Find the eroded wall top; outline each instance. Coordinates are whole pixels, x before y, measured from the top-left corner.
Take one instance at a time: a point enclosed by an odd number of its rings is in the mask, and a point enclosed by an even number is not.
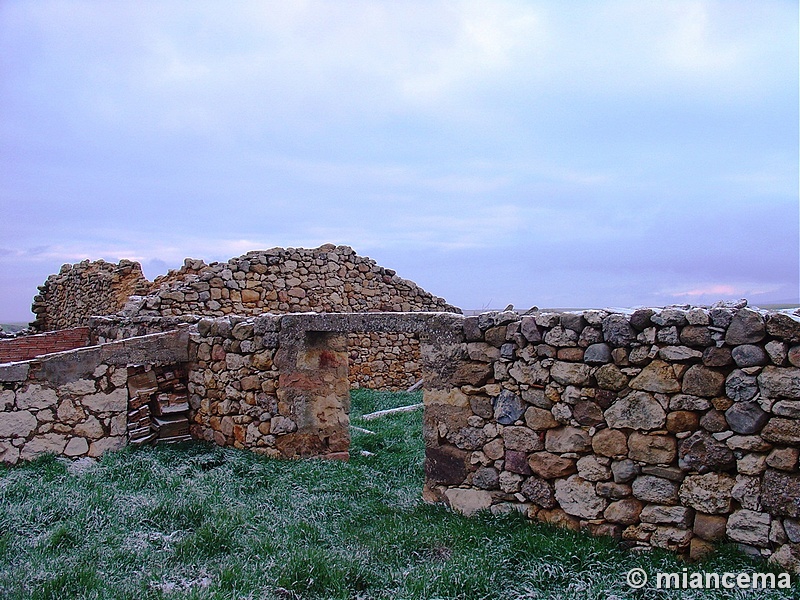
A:
[[[368,258],[357,255],[351,247],[328,244],[315,249],[276,248],[251,252],[223,263],[206,264],[201,260],[187,259],[181,269],[173,270],[151,283],[143,277],[139,263],[123,261],[116,265],[102,261],[65,265],[59,274],[49,277],[34,300],[33,310],[37,317],[33,327],[40,331],[87,325],[90,316],[114,314],[123,310],[126,317],[195,315],[212,316],[299,312],[387,312],[434,311],[461,312],[460,310]]]
[[[63,265],[59,273],[49,276],[43,285],[39,287],[39,293],[33,300],[32,311],[36,316],[31,325],[36,331],[48,331],[88,326],[90,316],[99,316],[117,313],[124,307],[130,296],[149,293],[152,284],[144,277],[139,263],[123,259],[117,264],[100,260],[93,262],[86,260],[73,265],[67,264]]]

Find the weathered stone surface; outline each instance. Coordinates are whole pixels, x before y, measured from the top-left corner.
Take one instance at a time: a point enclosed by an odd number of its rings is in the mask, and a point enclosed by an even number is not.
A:
[[[530,501],[537,505],[550,510],[556,506],[556,501],[553,486],[548,482],[542,479],[535,477],[531,477],[522,484],[520,491]]]
[[[98,439],[104,436],[105,434],[103,427],[99,420],[91,414],[86,420],[74,426],[73,430],[76,435],[92,439]]]
[[[608,457],[623,456],[627,454],[627,436],[621,431],[613,429],[604,429],[597,432],[592,439],[592,449],[597,454]]]
[[[758,383],[762,395],[771,398],[777,398],[800,399],[800,369],[793,367],[782,367],[766,366],[758,377]]]
[[[664,347],[659,350],[659,354],[660,358],[666,361],[677,362],[696,362],[702,359],[702,352],[690,348],[686,346],[677,346],[673,345]]]
[[[623,525],[631,525],[639,521],[639,516],[642,510],[642,503],[638,500],[631,498],[627,498],[610,503],[605,510],[603,515],[606,520],[613,523],[617,523]]]
[[[647,392],[634,392],[625,397],[620,399],[603,414],[609,427],[618,429],[628,428],[646,431],[663,427],[666,419],[666,415],[660,403]]]
[[[639,331],[641,331],[648,327],[652,324],[651,318],[655,313],[654,309],[645,308],[643,309],[638,309],[631,314],[629,321],[632,327]]]
[[[632,494],[632,490],[631,486],[610,481],[602,481],[597,483],[596,488],[598,495],[612,499],[618,499],[630,497]]]
[[[736,483],[732,489],[731,494],[732,498],[738,502],[742,508],[753,510],[761,510],[761,481],[759,476],[750,476],[742,474],[736,475]]]
[[[531,470],[536,474],[545,479],[551,479],[568,476],[576,472],[576,464],[574,460],[567,458],[548,452],[538,452],[531,455],[528,460],[528,464]]]
[[[606,390],[619,391],[625,388],[628,384],[628,378],[615,364],[606,364],[597,369],[595,373],[595,378],[599,387]]]
[[[765,365],[768,361],[768,357],[764,349],[758,346],[749,344],[745,344],[733,348],[732,353],[732,357],[737,366],[743,368],[747,367]]]
[[[670,410],[675,411],[703,411],[708,409],[712,406],[708,399],[690,395],[678,394],[671,398],[669,405]]]
[[[602,328],[605,341],[613,347],[622,347],[627,345],[636,338],[636,333],[624,315],[612,314],[603,319]]]
[[[455,485],[462,484],[467,475],[466,462],[467,452],[451,446],[427,446],[426,450],[425,469],[426,480],[432,484]]]
[[[555,420],[550,410],[534,407],[530,407],[525,412],[524,418],[527,426],[535,431],[541,431],[558,427],[560,426],[559,422]]]
[[[761,475],[766,469],[766,455],[762,454],[747,454],[737,460],[737,472],[746,475]]]
[[[705,326],[688,325],[683,327],[680,333],[680,339],[682,343],[688,346],[703,347],[709,346],[713,344],[713,340],[709,328]]]
[[[800,321],[786,314],[780,313],[774,313],[768,316],[766,324],[766,330],[769,335],[779,338],[790,343],[796,343],[800,342]]]
[[[643,508],[639,518],[643,522],[659,524],[670,524],[685,528],[689,527],[693,519],[694,511],[690,508],[679,506],[670,506],[650,504]]]
[[[706,348],[703,353],[703,364],[708,367],[721,367],[729,365],[732,363],[731,351],[729,347],[719,347],[711,346],[713,347]]]
[[[577,345],[578,336],[577,332],[560,326],[556,326],[549,330],[544,336],[544,342],[555,347],[568,347]]]
[[[724,514],[730,512],[732,499],[731,494],[735,481],[731,476],[720,473],[713,472],[700,475],[688,475],[680,487],[680,499],[682,504],[703,513],[712,514]]]
[[[611,467],[615,483],[626,483],[632,481],[639,473],[639,467],[631,459],[622,459],[624,460],[613,461]]]
[[[534,317],[523,317],[521,320],[521,326],[520,330],[523,336],[531,343],[537,343],[542,341],[542,337],[537,325]]]
[[[800,475],[787,473],[780,471],[768,469],[763,476],[761,503],[764,510],[772,514],[800,518]]]
[[[632,380],[629,385],[632,389],[663,393],[672,393],[680,391],[682,385],[678,381],[671,365],[661,360],[654,360],[641,371],[641,373]]]
[[[506,449],[527,452],[538,451],[544,449],[544,444],[538,434],[527,427],[517,426],[508,426],[503,429],[502,436]]]
[[[48,434],[38,435],[24,445],[20,453],[20,459],[25,460],[30,460],[43,453],[52,453],[58,455],[62,454],[66,444],[66,438],[63,434],[49,433]]]
[[[591,447],[591,441],[590,437],[586,431],[575,427],[568,426],[560,428],[547,430],[545,441],[545,447],[548,452],[556,453],[579,452],[583,452],[588,451]]]
[[[796,444],[800,443],[800,421],[792,419],[773,417],[768,422],[761,432],[761,437],[769,442],[784,444]]]
[[[776,469],[787,471],[793,471],[797,466],[798,462],[798,458],[800,455],[800,449],[796,448],[776,448],[770,452],[766,459],[766,464]]]
[[[37,425],[37,420],[28,410],[20,410],[9,412],[0,412],[0,438],[4,438],[19,437],[23,438],[27,437],[33,432]]]
[[[761,436],[755,435],[750,436],[738,435],[734,435],[724,440],[731,450],[740,450],[760,452],[764,452],[768,451],[773,447],[770,443],[764,440]]]
[[[466,362],[459,365],[456,369],[451,379],[453,385],[467,385],[480,386],[487,382],[493,373],[492,365],[481,362]]]
[[[488,363],[498,360],[500,357],[500,349],[484,342],[473,342],[466,345],[467,350],[467,354],[470,360]]]
[[[756,377],[747,374],[740,369],[735,369],[730,373],[726,379],[725,390],[726,395],[732,400],[739,402],[745,402],[754,398],[758,392],[758,385]]]
[[[519,383],[531,385],[541,385],[548,381],[549,371],[538,362],[531,364],[525,364],[521,361],[516,361],[509,370],[510,376]]]
[[[777,340],[773,340],[765,344],[765,350],[772,364],[778,366],[782,366],[786,363],[788,355],[788,345],[784,342]]]
[[[515,394],[508,390],[504,390],[494,399],[494,417],[497,422],[505,425],[513,423],[523,415],[526,409],[524,402]]]
[[[675,551],[678,550],[685,550],[688,546],[691,540],[692,535],[691,531],[675,527],[665,526],[656,526],[649,540],[650,545],[656,548],[661,548]]]
[[[83,455],[88,452],[89,445],[86,439],[81,437],[73,437],[67,444],[63,451],[65,455],[71,457]]]
[[[522,475],[530,475],[531,471],[527,461],[528,457],[527,453],[511,450],[506,450],[504,458],[504,466],[505,470],[511,472]]]
[[[590,455],[580,458],[577,463],[578,476],[588,481],[605,481],[611,478],[611,472],[610,467],[600,462],[594,455]]]
[[[737,433],[747,435],[754,434],[760,431],[769,419],[769,414],[762,409],[757,402],[737,402],[725,412],[726,419],[729,425],[731,430]]]
[[[585,351],[583,360],[588,364],[601,364],[610,363],[612,360],[611,347],[605,343],[596,343],[588,346]]]
[[[693,530],[695,534],[705,540],[713,542],[721,540],[726,536],[727,521],[727,517],[720,515],[713,515],[698,512],[695,516]]]
[[[472,483],[476,487],[487,490],[496,489],[498,488],[499,478],[499,474],[497,470],[491,467],[480,467],[473,475]]]
[[[649,475],[640,475],[634,480],[632,486],[633,495],[637,498],[646,502],[672,505],[677,504],[679,487],[677,483],[670,480]]]
[[[582,400],[575,403],[572,411],[573,417],[580,425],[589,426],[597,425],[603,421],[603,413],[601,408],[594,402]]]
[[[16,392],[16,398],[17,408],[22,410],[48,408],[57,404],[58,398],[55,390],[43,386],[39,384],[29,384]]]
[[[628,455],[632,460],[653,464],[670,464],[674,459],[676,455],[676,441],[674,437],[663,435],[644,435],[637,432],[633,432],[628,439],[628,446],[629,450]]]
[[[781,400],[772,405],[772,413],[778,416],[782,416],[796,419],[800,417],[800,401],[794,400]]]
[[[673,481],[679,482],[683,480],[685,473],[680,468],[672,466],[646,465],[642,465],[641,470],[642,474],[655,476]]]
[[[586,519],[594,519],[600,517],[607,505],[607,500],[596,494],[594,484],[581,478],[577,475],[572,475],[566,480],[560,479],[555,482],[555,496],[559,505],[567,514]]]
[[[699,418],[697,413],[689,411],[675,411],[667,413],[666,428],[669,432],[674,433],[686,431],[693,431],[697,429],[699,425]]]
[[[98,393],[84,396],[81,401],[83,406],[94,412],[108,413],[117,412],[121,412],[127,410],[128,396],[127,389],[123,388],[118,388],[109,393]]]
[[[492,503],[492,499],[491,494],[487,491],[481,490],[454,488],[450,488],[445,492],[445,496],[450,507],[454,510],[470,517],[479,511],[488,509]]]
[[[718,396],[722,393],[725,382],[725,377],[722,373],[708,368],[702,365],[693,365],[688,369],[683,378],[682,389],[683,393],[692,395],[710,397]]]
[[[700,421],[700,426],[704,429],[712,433],[725,431],[729,428],[723,412],[713,409],[712,409],[703,416]]]
[[[715,439],[704,431],[699,431],[682,441],[680,449],[680,461],[683,468],[704,473],[711,471],[724,471],[732,468],[736,462],[734,455],[726,444]]]
[[[759,547],[769,547],[769,535],[771,520],[770,515],[752,510],[741,509],[736,511],[728,517],[727,526],[727,535],[732,539],[739,542]]]
[[[576,363],[571,363],[556,361],[550,369],[550,374],[553,379],[562,385],[587,386],[590,379],[590,369],[588,365]]]
[[[725,341],[728,345],[751,344],[761,341],[765,337],[766,330],[763,318],[759,313],[750,309],[744,308],[738,311],[734,316],[726,332]]]

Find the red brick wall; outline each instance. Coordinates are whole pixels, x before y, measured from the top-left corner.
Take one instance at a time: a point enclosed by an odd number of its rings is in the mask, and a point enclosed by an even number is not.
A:
[[[65,351],[89,345],[89,327],[81,327],[56,331],[4,340],[0,340],[0,363],[27,360],[43,354]]]

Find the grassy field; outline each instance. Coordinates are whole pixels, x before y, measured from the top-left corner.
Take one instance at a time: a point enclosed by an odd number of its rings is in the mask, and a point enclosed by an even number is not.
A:
[[[0,469],[0,598],[85,598],[376,599],[420,599],[617,598],[792,598],[800,591],[750,592],[630,589],[624,577],[629,569],[642,568],[648,573],[693,571],[748,572],[768,570],[725,547],[712,561],[688,566],[669,553],[632,554],[617,547],[614,542],[532,524],[515,515],[466,518],[421,501],[422,470],[421,411],[391,416],[364,424],[357,417],[370,411],[419,401],[419,395],[353,392],[353,421],[378,434],[354,434],[351,462],[269,460],[247,452],[199,444],[126,450],[105,455],[100,462],[83,469],[50,456],[26,465]]]

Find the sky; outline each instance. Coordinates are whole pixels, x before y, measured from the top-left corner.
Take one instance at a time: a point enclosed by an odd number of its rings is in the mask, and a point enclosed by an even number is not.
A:
[[[97,1],[1,0],[0,5],[0,322],[28,321],[35,288],[64,264],[86,259],[139,260],[150,280],[190,257],[220,262],[256,249],[346,244],[461,308],[655,306],[748,298],[751,304],[798,303],[800,251],[798,199],[798,1],[437,1]]]

